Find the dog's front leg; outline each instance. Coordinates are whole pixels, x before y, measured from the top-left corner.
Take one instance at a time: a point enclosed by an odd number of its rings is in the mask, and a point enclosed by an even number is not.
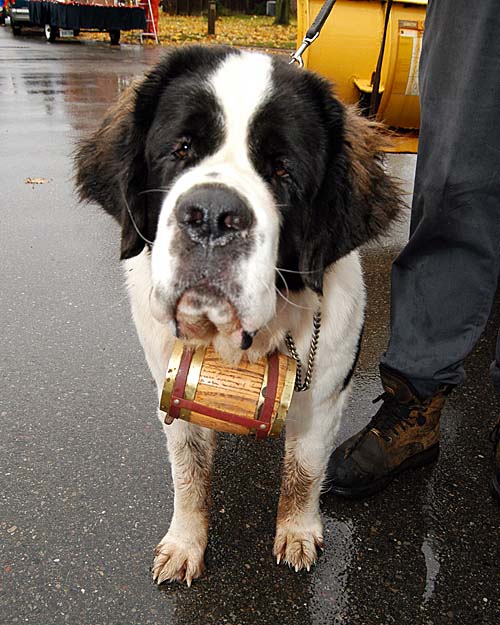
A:
[[[156,548],[153,566],[153,577],[159,584],[167,580],[185,581],[190,586],[192,580],[200,576],[204,569],[204,555],[208,538],[211,471],[216,439],[214,432],[192,425],[180,420],[176,420],[170,425],[165,427],[174,487],[174,512],[169,530]]]
[[[285,562],[297,571],[304,568],[308,570],[317,561],[317,548],[323,548],[323,529],[319,506],[319,498],[329,456],[334,438],[337,432],[346,394],[344,390],[338,397],[311,406],[310,392],[296,398],[293,413],[287,424],[287,431],[281,491],[278,507],[276,535],[274,545],[274,554],[278,563]]]

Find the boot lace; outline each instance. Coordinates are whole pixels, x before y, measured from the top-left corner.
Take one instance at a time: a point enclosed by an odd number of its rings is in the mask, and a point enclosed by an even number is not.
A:
[[[414,403],[402,403],[391,394],[386,391],[373,400],[373,404],[383,401],[383,403],[368,425],[368,429],[375,429],[379,432],[383,439],[388,442],[392,441],[391,433],[399,436],[399,430],[405,431],[408,427],[413,428],[417,423],[422,426],[425,422],[425,418],[421,413],[420,406]]]
[[[384,401],[377,412],[363,430],[365,433],[375,428],[380,436],[388,443],[392,443],[392,438],[391,433],[399,436],[399,430],[405,431],[408,427],[412,428],[416,425],[425,425],[426,419],[422,412],[422,406],[426,406],[426,400],[421,404],[413,402],[403,403],[391,394],[386,391],[372,401],[373,404]],[[362,441],[364,436],[359,436],[356,440],[350,447],[345,450],[346,457],[352,454]]]

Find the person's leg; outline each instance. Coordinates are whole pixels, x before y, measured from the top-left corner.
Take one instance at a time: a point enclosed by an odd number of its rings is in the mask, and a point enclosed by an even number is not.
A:
[[[413,203],[410,240],[394,264],[392,271],[391,310],[391,339],[381,362],[402,374],[424,397],[432,394],[440,384],[460,384],[464,378],[462,362],[477,341],[488,319],[498,280],[500,245],[500,13],[497,0],[484,0],[472,10],[468,0],[430,0],[420,70],[421,82],[422,118]]]
[[[462,361],[476,343],[488,319],[498,280],[500,257],[500,18],[497,0],[484,0],[472,9],[468,0],[429,0],[420,70],[422,117],[410,235],[410,240],[392,267],[391,336],[388,348],[381,360],[381,376],[385,391],[382,406],[365,428],[343,443],[332,455],[329,462],[326,488],[336,494],[349,497],[365,496],[383,488],[401,471],[430,462],[437,457],[439,446],[439,418],[444,401],[452,386],[463,381]]]

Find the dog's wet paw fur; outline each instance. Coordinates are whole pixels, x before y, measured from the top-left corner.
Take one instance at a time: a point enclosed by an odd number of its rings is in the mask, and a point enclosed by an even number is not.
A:
[[[273,552],[278,564],[282,563],[287,564],[297,572],[304,569],[308,571],[316,562],[318,553],[318,549],[323,550],[324,546],[323,539],[321,532],[292,527],[285,524],[278,528],[275,539]]]
[[[155,549],[155,556],[152,567],[152,572],[153,580],[159,585],[166,581],[170,582],[174,581],[185,582],[189,588],[193,580],[201,576],[204,571],[204,547],[193,543],[187,544],[181,541],[170,539],[167,534]]]

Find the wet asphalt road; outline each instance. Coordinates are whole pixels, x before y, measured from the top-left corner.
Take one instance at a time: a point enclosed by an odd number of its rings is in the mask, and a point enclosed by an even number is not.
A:
[[[214,474],[214,502],[206,574],[189,589],[175,584],[157,588],[148,575],[154,546],[167,529],[173,501],[163,435],[155,414],[155,393],[129,314],[118,257],[118,227],[96,208],[77,205],[71,181],[71,152],[75,139],[95,127],[102,113],[129,81],[157,59],[159,50],[70,41],[49,45],[39,36],[13,38],[10,30],[0,27],[0,424],[0,623],[95,625],[330,625],[335,624],[492,625],[500,623],[500,509],[491,501],[488,490],[490,451],[488,433],[500,411],[486,374],[500,317],[498,301],[489,328],[469,360],[467,384],[449,400],[443,418],[442,455],[437,465],[400,478],[384,493],[359,503],[323,497],[326,549],[312,573],[297,573],[275,565],[271,556],[282,441],[258,443],[246,439],[222,437]],[[405,240],[405,224],[382,245],[364,252],[369,294],[367,329],[353,394],[339,441],[360,428],[372,413],[371,399],[381,391],[375,368],[387,338],[389,268],[392,259]],[[388,165],[411,186],[415,157],[392,156]],[[26,178],[45,178],[45,184],[26,184]]]

